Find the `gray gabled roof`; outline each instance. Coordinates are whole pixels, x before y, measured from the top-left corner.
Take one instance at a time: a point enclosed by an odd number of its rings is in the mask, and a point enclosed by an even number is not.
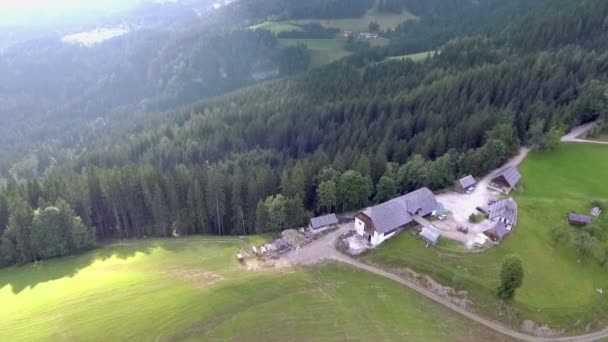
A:
[[[459,185],[464,189],[466,189],[473,186],[477,184],[477,182],[472,175],[470,175],[458,180]]]
[[[499,201],[492,205],[490,211],[490,215],[489,219],[494,220],[502,218],[505,218],[509,220],[516,226],[518,215],[518,205],[512,197],[508,199]]]
[[[311,228],[316,229],[322,228],[325,227],[332,225],[338,224],[338,219],[334,213],[322,216],[313,218],[310,219],[310,224]]]
[[[519,171],[516,167],[512,166],[503,169],[498,172],[493,178],[494,179],[501,177],[505,177],[504,178],[511,188],[515,187],[519,182],[521,179],[521,175]]]
[[[510,231],[504,223],[499,221],[495,221],[497,222],[493,222],[483,231],[486,232],[492,229],[501,241],[506,235],[510,233]]]
[[[434,194],[427,188],[422,188],[415,191],[394,199],[369,208],[363,213],[369,217],[373,223],[377,232],[381,234],[388,232],[408,224],[412,222],[412,215],[427,216],[437,209],[438,205]]]
[[[591,224],[592,220],[593,219],[589,216],[574,213],[570,213],[568,216],[569,223],[570,222],[574,223],[587,224]]]
[[[419,235],[422,239],[433,245],[435,245],[438,241],[440,236],[440,232],[432,228],[424,227],[421,231]]]

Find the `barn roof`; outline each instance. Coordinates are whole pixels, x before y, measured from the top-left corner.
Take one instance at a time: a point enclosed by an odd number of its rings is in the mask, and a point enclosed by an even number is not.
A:
[[[464,189],[466,189],[475,185],[477,182],[473,176],[471,175],[469,175],[459,180],[458,181],[459,185]]]
[[[521,175],[519,171],[516,167],[512,166],[504,168],[497,173],[493,179],[494,180],[498,178],[504,178],[504,179],[511,188],[515,187],[519,182],[521,179]]]
[[[572,223],[585,224],[591,224],[592,220],[593,219],[589,216],[573,213],[569,213],[568,217],[568,221]]]
[[[316,229],[322,228],[328,226],[338,224],[338,219],[334,213],[322,216],[313,218],[310,219],[310,224],[311,228]]]
[[[492,205],[490,211],[490,215],[489,219],[493,220],[501,218],[505,218],[511,221],[513,225],[516,225],[518,216],[518,203],[512,198],[507,199],[499,201]]]
[[[425,216],[430,214],[437,209],[438,204],[434,195],[428,188],[422,188],[415,191],[394,199],[366,209],[363,213],[369,217],[373,223],[377,232],[382,234],[403,226],[412,222],[412,215],[416,215]]]

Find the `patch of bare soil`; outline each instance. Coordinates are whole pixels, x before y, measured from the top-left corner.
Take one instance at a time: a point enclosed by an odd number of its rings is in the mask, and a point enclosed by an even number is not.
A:
[[[474,311],[474,305],[472,301],[467,298],[469,292],[465,291],[459,291],[447,286],[443,286],[428,276],[419,274],[409,269],[399,269],[394,272],[403,278],[414,282],[418,285],[430,291],[444,299],[449,301],[458,306],[469,311]]]
[[[291,267],[291,264],[287,261],[283,259],[263,259],[251,258],[244,261],[243,263],[247,270],[250,271],[271,270],[274,269],[283,269]]]
[[[224,279],[221,275],[215,273],[197,269],[191,268],[173,268],[164,272],[165,275],[170,277],[175,278],[186,281],[192,284],[197,288],[203,289],[208,287]]]
[[[530,320],[525,320],[522,324],[521,328],[524,332],[540,337],[553,337],[562,335],[565,331],[552,328],[547,325],[542,325]]]

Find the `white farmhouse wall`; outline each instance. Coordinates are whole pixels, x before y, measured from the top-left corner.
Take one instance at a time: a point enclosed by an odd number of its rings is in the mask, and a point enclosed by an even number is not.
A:
[[[361,220],[359,218],[355,218],[355,227],[356,233],[360,235],[360,236],[364,236],[365,223]]]
[[[376,232],[375,231],[373,235],[371,238],[370,243],[374,246],[376,246],[380,244],[386,240],[392,237],[397,233],[395,232],[393,232],[389,234],[379,234]]]

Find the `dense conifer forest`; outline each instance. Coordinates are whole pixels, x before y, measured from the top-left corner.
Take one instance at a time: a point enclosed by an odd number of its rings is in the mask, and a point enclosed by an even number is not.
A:
[[[387,48],[368,48],[338,62],[288,78],[276,80],[166,112],[147,115],[144,122],[136,114],[122,127],[99,137],[96,144],[43,179],[9,184],[0,193],[0,266],[72,253],[107,239],[196,234],[239,235],[274,231],[303,225],[312,214],[353,211],[423,186],[435,189],[449,188],[458,177],[468,174],[480,176],[502,164],[523,145],[551,150],[563,132],[576,125],[605,117],[608,112],[608,54],[605,49],[608,5],[604,0],[545,1],[529,13],[480,31],[468,29],[475,25],[463,22],[457,38],[439,35],[426,61],[386,60],[395,51],[417,50],[420,46],[411,36],[431,18],[456,25],[457,21],[445,12],[444,1],[381,1],[384,11],[407,9],[423,18],[418,24],[403,25],[391,33],[393,39]],[[68,222],[54,241],[37,232],[42,222]],[[489,0],[482,9],[491,14],[512,13],[518,2],[503,6]],[[479,15],[479,27],[490,26],[486,18]],[[288,14],[297,17],[310,16],[308,9],[297,9],[305,14]],[[293,50],[294,59],[303,53]],[[203,92],[195,87],[192,96]],[[361,1],[361,9],[371,5]],[[328,16],[336,16],[328,6]]]

